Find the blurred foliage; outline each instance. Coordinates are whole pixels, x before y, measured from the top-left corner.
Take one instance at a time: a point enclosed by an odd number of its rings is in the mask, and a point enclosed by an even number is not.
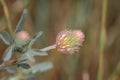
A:
[[[99,56],[100,50],[99,52],[101,27],[102,11],[102,4],[103,6],[102,0],[4,0],[8,9],[9,15],[9,19],[11,23],[12,29],[16,30],[15,29],[15,28],[20,18],[22,12],[25,7],[29,10],[29,15],[26,21],[24,26],[24,30],[27,30],[32,36],[34,32],[43,31],[43,35],[36,42],[33,46],[34,47],[45,48],[43,47],[48,46],[55,43],[56,37],[56,36],[61,30],[68,29],[82,29],[82,30],[85,34],[85,41],[79,52],[72,55],[59,53],[55,50],[48,51],[49,55],[44,57],[35,57],[37,60],[36,64],[37,63],[45,61],[49,61],[53,63],[53,67],[51,70],[43,72],[36,73],[35,75],[31,74],[29,75],[31,76],[27,76],[22,72],[24,71],[18,70],[14,74],[10,74],[4,70],[0,70],[0,80],[5,80],[5,78],[8,78],[12,80],[44,80],[95,80],[97,79],[97,75],[99,62]],[[108,0],[106,19],[105,32],[106,30],[106,37],[105,35],[106,40],[103,57],[104,59],[103,70],[104,74],[103,76],[103,80],[120,80],[120,69],[119,65],[120,59],[120,51],[119,47],[120,43],[120,22],[119,24],[120,18],[120,0]],[[0,2],[0,32],[3,31],[8,31],[8,22],[6,18],[6,14],[4,12],[4,8],[2,4]],[[0,61],[2,64],[2,57],[5,50],[8,46],[4,44],[2,40],[0,40]],[[51,64],[47,67],[51,68]],[[11,67],[10,70],[12,70]]]

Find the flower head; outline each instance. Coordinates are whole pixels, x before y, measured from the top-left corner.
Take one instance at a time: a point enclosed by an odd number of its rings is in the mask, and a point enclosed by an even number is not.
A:
[[[30,38],[29,34],[25,31],[21,31],[17,33],[15,39],[16,46],[17,45],[23,45],[28,42]]]
[[[28,40],[30,38],[29,35],[26,31],[21,31],[17,33],[17,38],[19,38],[21,40]]]
[[[82,31],[80,30],[65,30],[61,32],[60,32],[57,37],[56,42],[56,46],[58,51],[65,53],[73,53],[79,50],[79,47],[82,46],[83,40],[84,42],[84,37],[85,37]]]

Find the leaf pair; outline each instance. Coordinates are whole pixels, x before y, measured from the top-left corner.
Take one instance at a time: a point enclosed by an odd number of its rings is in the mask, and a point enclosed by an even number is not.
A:
[[[28,45],[28,48],[31,48],[35,41],[41,36],[42,32],[39,32],[34,35],[33,36],[30,41]]]
[[[34,56],[45,56],[49,54],[45,52],[49,50],[51,50],[49,49],[56,47],[54,46],[50,46],[40,50],[38,49],[32,49],[32,46],[37,39],[41,36],[42,32],[37,32],[39,33],[34,34],[32,38],[30,40],[27,46],[27,48],[25,52],[23,54],[23,51],[19,59],[18,60],[18,67],[21,67],[26,69],[30,68],[30,65],[26,63],[26,59],[27,60],[32,61],[30,62],[34,62],[35,61]],[[10,46],[5,50],[3,57],[3,59],[4,63],[10,60],[14,51],[16,47],[16,45],[14,43],[16,34],[21,31],[25,22],[26,18],[28,14],[27,10],[25,9],[23,12],[23,13],[18,23],[16,28],[12,39],[10,37],[8,33],[4,31],[5,32],[1,32],[0,36],[3,41],[8,45]],[[24,59],[25,61],[23,61]]]
[[[28,49],[30,50],[26,50],[28,51],[21,55],[20,61],[21,60],[25,60],[26,59],[32,62],[35,62],[34,56],[47,56],[49,54],[47,53],[44,51],[43,51],[36,49]]]
[[[3,40],[5,44],[10,45],[11,44],[11,40],[9,34],[6,32],[4,31],[0,33],[0,38]]]
[[[22,66],[22,68],[26,68],[28,69],[26,72],[26,70],[23,72],[28,73],[33,73],[34,74],[38,72],[44,72],[53,68],[53,64],[49,61],[45,61],[47,62],[38,63],[35,65],[31,66],[31,68],[29,68],[29,69],[27,67],[29,66],[26,64],[22,64],[21,68]]]
[[[23,13],[19,21],[14,33],[14,37],[11,39],[8,33],[6,32],[5,31],[0,33],[0,37],[4,42],[6,44],[11,46],[9,47],[8,47],[4,53],[3,58],[4,63],[5,62],[9,60],[10,60],[11,57],[13,52],[13,45],[12,44],[15,38],[16,33],[20,32],[22,30],[23,26],[28,14],[28,12],[25,8],[23,12]]]
[[[31,66],[25,62],[27,60],[32,61],[30,62],[34,62],[35,61],[34,56],[45,56],[49,54],[45,52],[37,49],[29,49],[26,53],[22,54],[19,60],[21,60],[19,61],[26,60],[22,62],[18,64],[18,67],[23,67],[21,68],[29,69]]]

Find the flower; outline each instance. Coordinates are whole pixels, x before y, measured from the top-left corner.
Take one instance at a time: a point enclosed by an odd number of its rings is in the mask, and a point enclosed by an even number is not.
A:
[[[59,52],[66,53],[70,53],[71,54],[78,51],[80,46],[82,46],[83,40],[84,42],[84,37],[85,37],[83,32],[80,30],[65,30],[61,32],[57,35],[56,42],[56,47]]]
[[[30,38],[29,35],[26,31],[21,31],[17,33],[17,38],[19,38],[21,40],[28,40]]]
[[[26,42],[28,42],[30,38],[29,34],[25,31],[21,31],[17,33],[15,37],[15,44],[18,46],[24,45],[28,43]]]

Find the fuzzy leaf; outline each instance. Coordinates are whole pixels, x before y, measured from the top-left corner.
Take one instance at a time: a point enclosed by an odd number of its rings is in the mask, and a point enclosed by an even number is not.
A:
[[[28,15],[28,13],[27,9],[24,9],[23,13],[18,23],[16,28],[15,33],[20,32],[22,29],[26,19]]]
[[[4,63],[5,62],[9,60],[10,60],[10,59],[12,56],[12,49],[13,51],[12,46],[11,46],[7,48],[4,53],[3,58]]]
[[[37,72],[44,72],[53,68],[53,64],[50,62],[41,62],[43,63],[39,63],[33,66],[32,66],[30,70],[33,74]]]
[[[11,40],[9,34],[8,33],[4,31],[3,33],[2,31],[0,35],[1,39],[6,43],[4,44],[10,45],[11,44]]]
[[[35,61],[34,57],[29,54],[27,54],[27,59],[33,62],[35,62]]]
[[[34,74],[30,74],[26,76],[25,76],[23,80],[36,80],[36,76]]]
[[[30,65],[26,63],[21,63],[17,65],[19,66],[17,67],[21,67],[25,69],[29,69],[30,67]]]
[[[5,68],[7,72],[12,73],[12,74],[16,72],[15,71],[13,67],[11,66],[9,67],[7,67]]]
[[[49,54],[47,52],[39,50],[40,49],[33,49],[30,51],[32,55],[33,54],[34,56],[38,56],[36,55],[41,56],[47,56]]]
[[[27,59],[33,62],[35,62],[35,60],[33,56],[30,51],[29,49],[27,52],[22,55],[24,59]]]
[[[47,71],[48,70],[52,68],[53,68],[53,66],[51,62],[42,62],[44,63],[40,63],[32,67],[32,73],[35,73],[40,71],[41,72]]]
[[[33,36],[31,39],[30,44],[29,42],[28,48],[30,48],[34,43],[42,34],[42,32],[39,32],[34,35]]]

